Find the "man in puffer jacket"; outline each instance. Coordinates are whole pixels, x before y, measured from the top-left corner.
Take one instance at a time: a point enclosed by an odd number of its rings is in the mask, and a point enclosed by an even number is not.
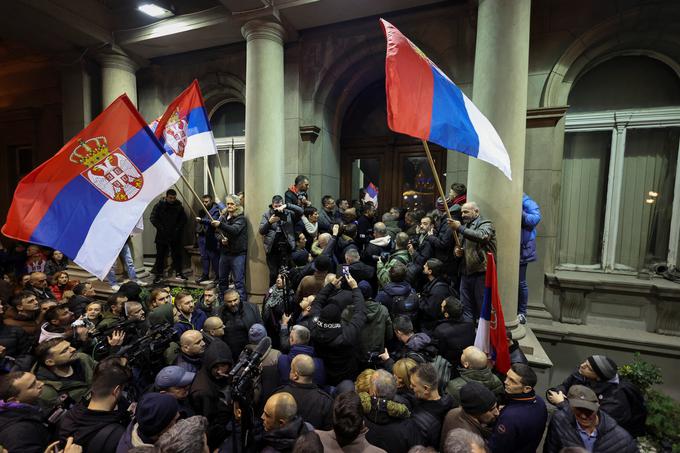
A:
[[[573,385],[569,390],[567,398],[569,404],[555,413],[549,425],[543,451],[545,453],[556,453],[565,447],[584,447],[592,453],[634,453],[639,451],[637,444],[626,430],[621,427],[605,412],[601,410],[597,395],[590,388],[579,385]]]
[[[528,284],[526,278],[526,272],[528,263],[536,260],[536,227],[541,220],[541,213],[539,205],[525,193],[522,202],[522,216],[520,258],[518,296],[518,318],[521,324],[526,324],[526,317],[528,298]]]
[[[461,361],[462,367],[458,368],[459,377],[449,381],[445,392],[452,396],[457,406],[460,402],[460,391],[464,385],[471,381],[475,381],[483,385],[494,393],[498,399],[503,395],[504,387],[499,378],[494,375],[488,365],[486,354],[482,351],[474,346],[469,346],[463,352],[461,356]]]
[[[317,355],[324,360],[327,378],[327,384],[334,386],[346,379],[352,380],[357,375],[357,364],[354,349],[366,320],[365,305],[364,299],[356,281],[349,275],[334,279],[321,290],[314,300],[312,307],[312,317],[319,316],[312,329],[312,339]],[[330,293],[339,286],[344,278],[351,289],[354,308],[354,312],[349,323],[342,325],[341,320],[341,310],[335,303],[326,303]]]

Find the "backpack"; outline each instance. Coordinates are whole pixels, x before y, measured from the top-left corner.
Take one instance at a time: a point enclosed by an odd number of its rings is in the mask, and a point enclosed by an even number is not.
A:
[[[419,363],[431,363],[436,371],[438,379],[438,389],[440,394],[444,393],[447,385],[451,377],[452,366],[450,362],[436,352],[436,347],[430,345],[419,352],[413,351],[408,352],[406,356],[414,360]]]
[[[633,383],[626,379],[621,379],[619,383],[619,391],[623,392],[629,402],[631,418],[624,428],[634,437],[640,437],[646,435],[646,420],[648,412],[644,396],[640,390]]]
[[[401,295],[392,296],[391,312],[390,314],[393,319],[399,316],[408,316],[414,325],[415,327],[417,324],[419,306],[419,300],[417,294],[411,291],[407,296]]]

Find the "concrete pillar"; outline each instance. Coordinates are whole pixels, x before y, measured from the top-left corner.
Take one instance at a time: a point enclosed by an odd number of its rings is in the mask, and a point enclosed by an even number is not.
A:
[[[491,122],[498,132],[509,153],[513,178],[510,182],[497,168],[476,159],[469,159],[468,178],[468,200],[479,203],[481,215],[492,220],[496,229],[498,248],[497,256],[498,282],[506,324],[513,330],[518,324],[516,319],[518,290],[519,246],[521,222],[521,204],[523,188],[527,96],[530,15],[531,0],[479,0],[473,88],[473,102]]]
[[[268,270],[262,237],[258,232],[258,225],[263,212],[271,202],[271,197],[276,194],[282,194],[285,189],[284,178],[284,70],[283,27],[278,23],[253,19],[242,27],[242,33],[247,42],[246,67],[246,109],[245,198],[245,211],[248,227],[247,291],[253,302],[260,303],[268,287]]]
[[[92,121],[91,78],[82,62],[76,64],[67,67],[61,70],[62,86],[62,113],[63,133],[64,141],[68,140],[79,132]]]
[[[100,62],[102,74],[102,107],[106,108],[117,98],[125,92],[129,98],[136,107],[137,103],[137,86],[135,73],[138,69],[138,65],[126,55],[118,52],[109,52],[98,55],[98,61]],[[135,234],[132,239],[132,249],[135,267],[139,277],[146,274],[143,262],[143,247],[141,234]]]

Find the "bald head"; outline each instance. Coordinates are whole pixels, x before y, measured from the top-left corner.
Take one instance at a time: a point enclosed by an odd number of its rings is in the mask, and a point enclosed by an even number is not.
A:
[[[468,346],[463,352],[461,356],[461,364],[466,368],[475,370],[479,370],[483,369],[487,367],[487,357],[485,353],[477,347],[473,346]]]
[[[299,383],[311,383],[315,370],[315,365],[312,357],[304,354],[300,354],[292,358],[290,376],[291,381]]]
[[[203,331],[210,335],[218,337],[222,337],[224,334],[224,325],[220,317],[213,316],[206,319],[203,327]]]
[[[286,425],[287,423],[297,415],[297,405],[295,399],[290,393],[283,392],[272,395],[266,402],[262,416],[265,431],[271,431]]]
[[[382,222],[378,222],[374,224],[374,235],[376,238],[383,237],[387,235],[387,230],[386,225]]]
[[[325,248],[328,244],[331,238],[332,237],[330,233],[323,233],[319,235],[318,240],[318,244],[321,249]]]
[[[195,357],[200,356],[204,352],[205,348],[205,343],[203,339],[203,335],[200,331],[194,330],[188,330],[181,335],[180,340],[180,348],[182,353],[190,357]]]

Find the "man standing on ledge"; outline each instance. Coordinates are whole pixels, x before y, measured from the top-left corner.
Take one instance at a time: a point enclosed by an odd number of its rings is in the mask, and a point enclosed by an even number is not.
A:
[[[171,253],[173,267],[177,278],[183,280],[187,280],[182,271],[182,235],[184,227],[187,221],[187,217],[181,202],[177,200],[177,194],[175,190],[169,188],[164,199],[159,201],[153,208],[150,218],[151,222],[157,230],[155,241],[157,250],[155,263],[153,271],[155,275],[154,279],[154,283],[159,283],[163,278],[165,267],[165,259],[168,253]]]

